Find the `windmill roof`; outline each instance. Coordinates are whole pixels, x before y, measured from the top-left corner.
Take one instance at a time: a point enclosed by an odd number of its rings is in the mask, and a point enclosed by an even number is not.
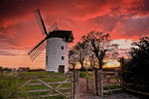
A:
[[[50,36],[50,38],[55,37],[63,38],[66,42],[72,42],[74,38],[73,37],[72,31],[64,30],[57,30],[50,32],[49,38]]]

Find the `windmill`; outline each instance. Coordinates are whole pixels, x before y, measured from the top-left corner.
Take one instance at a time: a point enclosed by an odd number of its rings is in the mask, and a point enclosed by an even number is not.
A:
[[[46,42],[45,49],[46,47],[46,69],[47,71],[60,72],[67,72],[68,70],[68,64],[69,66],[68,59],[68,44],[66,43],[69,43],[73,41],[73,38],[72,31],[65,30],[61,30],[56,27],[57,28],[52,31],[48,32],[47,33],[46,25],[45,27],[44,21],[42,17],[39,9],[35,11],[36,15],[36,16],[38,20],[37,21],[39,24],[43,34],[45,35],[45,38],[42,40],[31,49],[28,53],[28,55],[30,55],[32,60],[36,60],[35,59],[40,53],[40,49],[41,51],[40,47],[43,46],[44,42]]]

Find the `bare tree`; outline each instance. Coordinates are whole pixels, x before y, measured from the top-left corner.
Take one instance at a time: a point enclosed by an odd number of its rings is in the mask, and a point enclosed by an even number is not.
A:
[[[109,45],[110,37],[108,33],[98,32],[92,32],[88,33],[85,37],[84,35],[82,39],[83,41],[84,42],[85,42],[88,47],[88,50],[89,48],[91,52],[89,53],[91,53],[97,58],[99,67],[95,67],[101,69],[103,68],[103,64],[104,64],[103,60],[106,54],[106,53],[108,50]]]
[[[85,43],[83,42],[79,42],[72,48],[74,49],[70,50],[70,54],[69,55],[71,63],[74,62],[72,63],[79,62],[81,66],[81,69],[84,69],[85,65],[84,67],[84,62],[87,55],[87,47]]]
[[[120,55],[118,51],[119,49],[119,45],[117,44],[112,44],[111,43],[110,48],[108,52],[112,54],[107,56],[111,57],[110,58],[119,60],[119,55]]]
[[[76,62],[77,60],[75,56],[75,52],[73,48],[72,50],[69,51],[69,63],[72,67],[72,69],[75,69]],[[69,66],[69,68],[70,68],[70,67]]]
[[[97,59],[98,63],[98,67],[94,66],[95,80],[95,87],[96,95],[98,96],[103,94],[102,83],[102,71],[104,63],[103,61],[107,51],[108,51],[109,41],[110,41],[110,37],[108,33],[98,32],[93,32],[95,31],[88,33],[85,37],[84,35],[82,39],[83,41],[88,47],[88,48],[92,54]],[[101,70],[99,73],[98,70]]]

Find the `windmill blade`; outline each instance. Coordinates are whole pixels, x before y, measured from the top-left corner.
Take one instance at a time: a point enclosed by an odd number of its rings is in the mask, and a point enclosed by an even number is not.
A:
[[[41,54],[43,49],[45,48],[45,44],[44,43],[46,42],[43,43],[36,49],[29,55],[32,61],[33,61]]]
[[[39,9],[38,9],[36,10],[35,11],[35,15],[38,23],[42,31],[42,33],[46,35],[47,37],[48,35],[45,24],[42,17]]]
[[[31,60],[34,61],[36,57],[38,57],[40,54],[42,49],[39,47],[33,51],[30,55]]]
[[[32,51],[34,52],[30,54],[31,60],[33,61],[41,54],[41,50],[36,50],[38,51]]]
[[[31,55],[33,51],[35,51],[43,42],[44,44],[44,40],[45,41],[49,38],[47,37],[46,37],[36,45],[28,54],[29,55]]]

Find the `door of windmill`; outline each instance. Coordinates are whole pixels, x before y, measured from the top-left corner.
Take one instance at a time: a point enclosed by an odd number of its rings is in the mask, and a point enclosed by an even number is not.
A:
[[[63,73],[65,68],[65,65],[59,65],[58,71]]]

